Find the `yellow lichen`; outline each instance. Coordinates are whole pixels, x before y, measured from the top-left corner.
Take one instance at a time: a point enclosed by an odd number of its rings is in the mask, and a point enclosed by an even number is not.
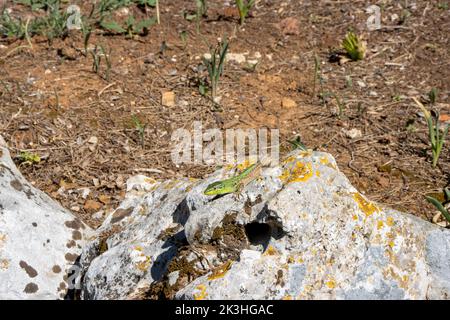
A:
[[[376,212],[379,212],[380,210],[375,204],[371,202],[364,198],[361,194],[356,192],[357,193],[353,193],[353,198],[357,203],[359,207],[366,215],[367,216],[369,216]]]
[[[382,220],[379,220],[377,223],[377,229],[379,230],[383,228],[384,224]]]
[[[328,165],[329,163],[329,159],[325,156],[324,156],[319,159],[320,163],[324,165]]]
[[[329,280],[325,283],[328,288],[333,289],[336,287],[336,284],[334,280],[332,279]]]
[[[256,163],[256,159],[247,159],[241,163],[237,165],[237,169],[240,171],[242,171],[249,167],[255,163]]]
[[[265,255],[271,255],[269,256],[276,255],[278,253],[276,249],[273,246],[269,245],[269,246],[264,254]]]
[[[168,190],[172,189],[180,183],[180,181],[178,180],[172,180],[168,182],[169,183],[164,184],[163,188],[166,190]]]
[[[353,221],[354,220],[358,220],[358,216],[356,214],[352,216]]]
[[[321,174],[320,171],[317,170],[316,172],[316,176],[319,177],[320,177]]]
[[[5,270],[7,270],[9,267],[9,261],[6,259],[1,259],[0,262],[0,269]]]
[[[152,184],[158,182],[154,179],[149,177],[147,177],[143,180],[147,183],[151,183]]]
[[[287,158],[282,161],[282,164],[286,164],[294,161],[296,158],[295,156],[291,156]]]
[[[299,152],[299,156],[302,157],[308,157],[312,155],[313,154],[313,150],[311,149],[306,149],[308,150],[304,151],[303,150]]]
[[[221,266],[220,266],[214,270],[213,270],[212,274],[208,277],[208,280],[213,280],[218,279],[224,277],[226,273],[230,270],[233,263],[232,259],[226,262],[226,263]]]
[[[151,261],[150,257],[146,256],[145,255],[145,260],[140,262],[136,263],[136,266],[139,270],[143,271],[147,271],[151,263]]]
[[[201,284],[196,287],[196,291],[197,290],[201,291],[198,293],[194,293],[194,295],[193,295],[195,300],[203,300],[207,295],[206,290],[206,286],[202,284]]]
[[[386,224],[390,227],[392,227],[394,224],[394,219],[392,217],[388,217],[386,221]]]
[[[293,297],[290,295],[289,294],[285,295],[282,299],[283,300],[293,300]]]
[[[6,234],[1,234],[0,232],[0,246],[3,245],[4,242],[6,242],[6,236],[7,238]]]
[[[305,164],[301,162],[296,162],[293,167],[294,168],[286,168],[279,177],[284,183],[300,182],[304,182],[308,180],[312,177],[314,173],[312,169],[312,164],[310,163]]]

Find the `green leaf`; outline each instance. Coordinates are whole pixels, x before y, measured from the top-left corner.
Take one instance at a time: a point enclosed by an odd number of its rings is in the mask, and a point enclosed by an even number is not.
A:
[[[125,33],[126,31],[125,29],[116,22],[114,21],[102,21],[100,24],[101,27],[109,31],[111,31],[117,33]]]
[[[207,91],[205,86],[202,84],[200,84],[199,87],[199,93],[203,96],[207,95],[206,94],[206,90]]]
[[[450,201],[450,190],[448,188],[444,188],[444,193],[446,201]]]
[[[445,208],[438,200],[434,198],[429,196],[425,196],[426,200],[435,206],[444,216],[450,223],[450,214]]]
[[[134,32],[137,33],[143,33],[144,29],[148,29],[148,28],[156,23],[156,18],[148,18],[150,19],[145,19],[138,22],[134,27]]]
[[[186,19],[184,20],[191,21],[192,21],[197,18],[197,14],[186,14],[184,18]]]

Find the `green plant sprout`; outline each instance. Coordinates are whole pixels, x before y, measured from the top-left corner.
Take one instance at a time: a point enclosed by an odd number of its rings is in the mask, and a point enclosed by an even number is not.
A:
[[[428,133],[430,141],[432,152],[432,166],[436,167],[438,161],[447,135],[449,130],[449,126],[448,123],[441,134],[439,119],[439,113],[434,121],[431,114],[423,105],[417,98],[413,97],[413,99],[423,113],[427,123],[428,127]]]
[[[145,144],[145,131],[147,124],[144,125],[139,119],[136,115],[132,115],[132,119],[135,126],[135,128],[138,133],[140,140],[142,148],[144,148]]]
[[[342,43],[342,46],[345,50],[348,56],[354,61],[356,61],[364,59],[366,52],[366,46],[365,42],[360,39],[356,34],[352,32],[348,32]]]
[[[435,104],[437,100],[438,94],[438,90],[436,88],[432,88],[428,94],[428,96],[429,100],[432,105],[436,105]]]
[[[31,165],[40,163],[41,159],[39,155],[31,153],[27,151],[23,151],[19,154],[18,158],[22,166],[23,165]]]
[[[243,25],[248,14],[250,10],[254,5],[255,4],[255,0],[236,0],[236,5],[238,9],[240,18],[240,25]]]
[[[209,82],[211,90],[211,95],[214,102],[216,100],[218,87],[220,78],[223,72],[224,65],[227,52],[228,48],[228,42],[226,38],[222,41],[220,41],[214,49],[210,48],[210,55],[211,55],[210,59],[203,58],[203,62],[207,69],[209,78]]]
[[[186,31],[184,30],[179,33],[180,39],[181,40],[183,45],[183,49],[186,48],[187,44],[188,35]]]
[[[92,58],[93,58],[92,71],[99,75],[100,75],[100,67],[102,59],[102,57],[104,57],[106,65],[106,69],[104,79],[109,82],[110,78],[111,62],[110,58],[111,52],[111,48],[108,53],[102,45],[99,46],[95,45],[94,49],[90,51]]]
[[[425,196],[426,200],[430,203],[434,205],[442,214],[449,223],[450,223],[450,214],[448,210],[444,205],[450,202],[450,190],[446,188],[445,187],[443,191],[444,195],[444,202],[441,203],[440,201],[433,197],[429,196]]]
[[[198,34],[200,31],[200,21],[201,17],[205,16],[207,12],[207,5],[206,0],[195,0],[196,2],[197,11],[196,14],[196,29]]]
[[[288,140],[288,142],[291,146],[292,147],[291,150],[296,150],[298,149],[303,151],[307,151],[307,147],[302,143],[300,136],[296,136],[294,140]]]

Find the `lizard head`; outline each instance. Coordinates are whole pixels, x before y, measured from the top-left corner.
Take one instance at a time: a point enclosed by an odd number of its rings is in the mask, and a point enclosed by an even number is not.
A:
[[[228,186],[224,181],[218,181],[208,185],[204,192],[205,195],[220,195],[234,192],[235,191],[231,185]]]

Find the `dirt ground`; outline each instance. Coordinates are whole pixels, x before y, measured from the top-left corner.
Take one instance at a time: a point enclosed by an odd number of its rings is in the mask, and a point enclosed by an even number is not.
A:
[[[89,42],[110,49],[111,68],[109,82],[102,78],[106,68],[103,62],[99,74],[92,71],[93,57],[83,54],[83,35],[75,29],[64,39],[54,39],[51,44],[42,35],[31,38],[32,48],[14,49],[28,44],[26,40],[0,38],[0,133],[8,142],[14,156],[25,150],[40,155],[41,161],[33,165],[17,163],[28,180],[96,228],[105,215],[116,207],[124,195],[126,178],[139,173],[158,179],[186,176],[199,178],[215,170],[210,166],[174,166],[170,157],[172,132],[179,128],[192,129],[193,120],[202,120],[204,128],[279,128],[283,152],[290,150],[287,140],[299,135],[306,146],[331,153],[336,159],[340,168],[357,188],[371,199],[430,221],[436,211],[424,199],[425,194],[438,193],[450,183],[450,167],[449,142],[444,147],[437,168],[432,168],[427,126],[411,97],[419,97],[427,107],[439,111],[444,122],[450,113],[450,11],[443,1],[287,1],[259,0],[241,28],[236,10],[222,1],[208,1],[208,16],[201,19],[198,34],[195,21],[185,20],[185,12],[195,12],[195,1],[161,1],[160,24],[151,26],[147,35],[128,38],[123,35],[112,35],[96,28]],[[214,44],[219,37],[230,37],[229,53],[244,54],[247,60],[258,60],[256,67],[233,61],[227,63],[219,86],[220,104],[215,105],[198,91],[198,80],[206,75],[200,58],[209,51],[207,43]],[[349,29],[365,37],[368,49],[366,59],[356,62],[338,63],[333,59]],[[381,6],[382,29],[367,31],[366,22],[370,15],[365,9],[372,4]],[[25,6],[7,0],[4,5],[18,15],[34,14]],[[174,106],[163,106],[161,99],[163,92],[174,92],[176,101]],[[132,120],[133,114],[146,126],[143,144]],[[154,7],[144,11],[135,6],[127,8],[137,16],[156,16]],[[438,101],[432,107],[426,97],[432,88],[438,89]],[[322,86],[315,79],[315,55],[320,59]],[[90,10],[89,1],[68,1],[80,6],[83,13]],[[119,20],[128,13],[122,9],[115,13]],[[286,97],[296,103],[281,103]],[[338,101],[344,110],[338,115]],[[320,98],[319,92],[328,93]]]

